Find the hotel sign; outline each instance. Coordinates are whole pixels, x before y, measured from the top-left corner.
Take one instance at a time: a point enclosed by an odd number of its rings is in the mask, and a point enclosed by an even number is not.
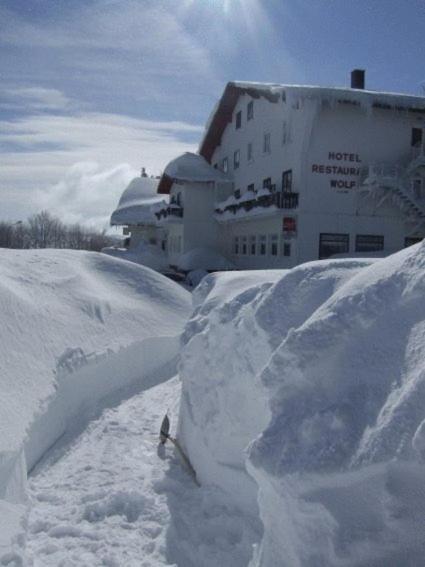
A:
[[[321,164],[313,163],[311,168],[312,173],[329,176],[329,183],[331,188],[346,192],[353,189],[357,186],[362,162],[358,154],[346,152],[334,152],[328,152],[327,163]]]

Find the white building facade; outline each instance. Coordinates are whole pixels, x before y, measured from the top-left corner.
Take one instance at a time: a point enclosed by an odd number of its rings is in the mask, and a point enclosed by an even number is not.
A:
[[[199,246],[212,250],[237,268],[250,269],[289,267],[308,261],[338,255],[389,254],[425,237],[425,98],[374,92],[358,88],[344,89],[247,83],[229,83],[207,127],[198,152],[204,163],[204,178],[196,177],[199,163],[185,161],[185,176],[176,176],[172,167],[161,179],[158,192],[171,194],[171,202],[181,195],[181,210],[177,228],[169,229],[167,241],[170,264],[183,268],[179,263],[180,256]],[[221,269],[212,265],[207,269]]]

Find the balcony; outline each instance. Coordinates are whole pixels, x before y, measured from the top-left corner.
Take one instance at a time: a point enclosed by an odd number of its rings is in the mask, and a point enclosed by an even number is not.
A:
[[[179,219],[183,218],[184,211],[183,207],[173,203],[168,206],[161,209],[156,212],[155,215],[159,221],[169,219],[167,220]]]
[[[275,186],[260,189],[257,193],[252,192],[246,193],[239,199],[232,197],[228,199],[223,203],[218,203],[214,212],[219,216],[224,216],[228,218],[234,216],[245,216],[247,212],[249,216],[255,216],[264,212],[272,212],[277,209],[294,209],[298,208],[299,202],[299,194],[294,192],[289,193],[275,192]]]

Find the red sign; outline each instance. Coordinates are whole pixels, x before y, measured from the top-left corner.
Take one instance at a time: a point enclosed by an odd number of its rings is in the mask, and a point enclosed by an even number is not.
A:
[[[288,233],[296,233],[297,228],[296,225],[296,219],[292,217],[284,217],[283,220],[283,232]]]

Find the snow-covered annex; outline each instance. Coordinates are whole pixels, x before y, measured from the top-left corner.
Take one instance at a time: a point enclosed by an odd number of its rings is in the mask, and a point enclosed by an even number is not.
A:
[[[292,267],[307,261],[338,255],[370,254],[387,255],[424,238],[425,231],[425,98],[416,96],[369,91],[364,89],[364,71],[356,69],[351,74],[351,88],[334,88],[237,82],[228,83],[220,100],[209,120],[197,154],[187,153],[168,163],[159,182],[157,193],[171,200],[155,211],[156,236],[152,240],[167,253],[168,264],[179,269],[204,268],[210,270],[222,269],[229,265],[243,269]]]

